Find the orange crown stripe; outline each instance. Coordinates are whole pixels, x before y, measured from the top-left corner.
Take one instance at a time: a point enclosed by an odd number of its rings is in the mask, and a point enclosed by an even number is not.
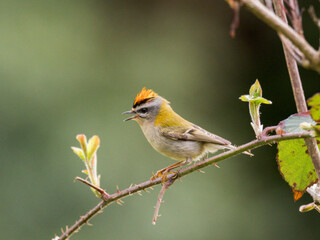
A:
[[[142,92],[138,93],[136,97],[133,105],[136,106],[143,102],[147,102],[150,99],[154,98],[158,96],[158,94],[156,94],[153,90],[149,89],[146,89],[145,87],[140,91]]]

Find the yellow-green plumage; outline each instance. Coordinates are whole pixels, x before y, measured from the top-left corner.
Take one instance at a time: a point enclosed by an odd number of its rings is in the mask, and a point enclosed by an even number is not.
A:
[[[192,124],[184,119],[176,113],[172,109],[167,101],[163,101],[157,115],[155,119],[154,126],[167,127],[175,127],[180,128],[182,127],[184,129],[192,126]]]

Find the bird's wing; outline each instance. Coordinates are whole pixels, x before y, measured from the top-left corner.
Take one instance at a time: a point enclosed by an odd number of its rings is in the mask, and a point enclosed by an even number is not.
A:
[[[191,139],[188,138],[190,137],[187,133],[189,129],[190,128],[180,127],[162,127],[160,130],[161,135],[162,135],[173,140],[182,140],[186,141]]]
[[[211,143],[222,145],[229,145],[232,143],[227,140],[223,138],[209,132],[196,125],[193,124],[193,128],[191,130],[191,134],[193,139],[197,141],[201,141]]]
[[[164,136],[169,138],[173,140],[196,141],[210,143],[221,145],[227,145],[231,144],[229,141],[224,139],[205,130],[196,125],[192,124],[191,126],[185,127],[175,127],[174,129],[171,127],[166,127],[161,129],[161,134]]]

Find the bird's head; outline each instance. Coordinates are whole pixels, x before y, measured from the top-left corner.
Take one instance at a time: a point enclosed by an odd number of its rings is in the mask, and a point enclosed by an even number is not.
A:
[[[143,88],[140,93],[138,93],[134,101],[132,109],[129,111],[124,112],[123,114],[134,114],[133,116],[126,119],[123,121],[133,120],[137,121],[141,126],[145,123],[154,123],[160,110],[165,105],[169,103],[168,101],[160,96],[152,90],[150,89]]]

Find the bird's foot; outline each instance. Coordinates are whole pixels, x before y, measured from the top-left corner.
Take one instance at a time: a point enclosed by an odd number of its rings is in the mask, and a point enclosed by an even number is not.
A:
[[[168,179],[167,175],[171,173],[175,174],[175,177],[178,176],[178,172],[176,172],[170,171],[176,168],[180,167],[190,162],[188,159],[187,161],[181,162],[176,163],[160,170],[155,173],[157,174],[153,174],[153,176],[149,179],[151,180],[155,180],[157,178],[162,177],[162,179],[161,183],[163,183],[167,181]]]
[[[168,168],[163,168],[165,169],[162,169],[158,171],[154,174],[153,175],[150,179],[150,180],[154,180],[161,177],[162,178],[161,183],[163,183],[167,181],[168,179],[168,174],[176,174],[177,176],[178,172],[169,171],[172,169]]]

